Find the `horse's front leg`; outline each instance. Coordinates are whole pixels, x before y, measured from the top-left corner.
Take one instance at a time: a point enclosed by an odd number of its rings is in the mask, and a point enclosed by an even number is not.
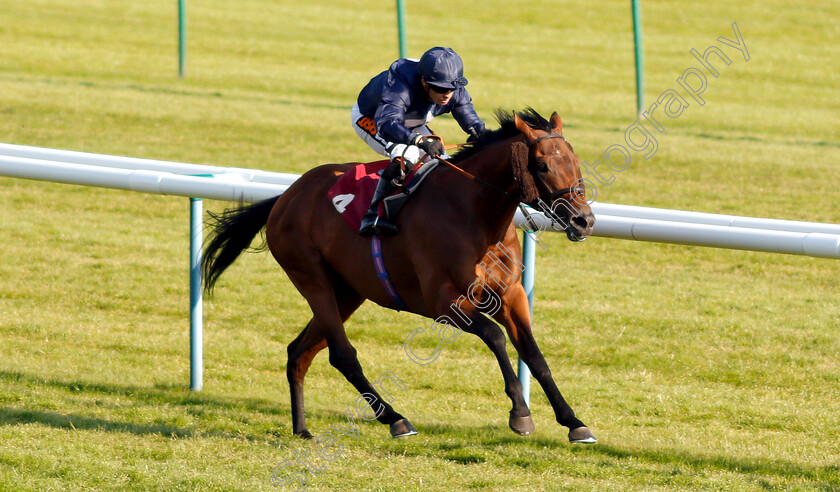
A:
[[[521,435],[530,435],[535,429],[529,408],[524,400],[521,383],[514,371],[507,353],[505,335],[499,327],[479,311],[474,304],[467,301],[465,297],[459,295],[452,284],[440,290],[450,299],[457,299],[453,304],[450,300],[446,306],[450,309],[448,316],[456,321],[457,327],[468,333],[478,336],[488,347],[495,356],[503,376],[505,387],[505,392],[512,401],[509,423],[512,430]],[[452,313],[452,309],[456,309],[459,313]]]
[[[590,430],[576,417],[574,412],[562,396],[552,376],[550,369],[533,336],[531,329],[531,319],[529,305],[526,293],[520,284],[512,284],[503,295],[502,308],[494,314],[493,318],[505,327],[514,346],[522,359],[528,366],[531,372],[545,392],[554,411],[557,422],[569,428],[569,438],[571,442],[588,443],[598,442]]]
[[[505,347],[506,343],[505,335],[496,324],[479,314],[470,325],[464,328],[465,331],[476,335],[487,345],[496,357],[504,379],[505,392],[512,402],[512,408],[510,412],[509,425],[514,432],[521,435],[529,435],[534,432],[535,426],[529,409],[524,399],[522,385],[513,369]]]

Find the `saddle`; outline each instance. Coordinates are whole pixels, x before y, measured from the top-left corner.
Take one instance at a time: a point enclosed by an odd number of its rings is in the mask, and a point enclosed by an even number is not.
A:
[[[358,231],[361,223],[361,219],[368,209],[381,174],[390,161],[386,160],[367,163],[359,163],[351,170],[343,174],[327,192],[327,196],[352,230]],[[423,163],[418,163],[410,173],[406,176],[402,186],[398,188],[396,192],[382,200],[379,206],[379,214],[391,223],[395,222],[399,213],[410,197],[419,187],[431,171],[437,167],[439,162],[435,159]]]

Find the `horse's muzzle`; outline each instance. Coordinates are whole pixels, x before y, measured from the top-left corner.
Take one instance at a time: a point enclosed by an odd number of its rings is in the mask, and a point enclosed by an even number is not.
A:
[[[595,218],[591,211],[588,211],[577,215],[569,217],[565,231],[567,237],[570,241],[577,242],[583,241],[591,235],[593,231],[593,227],[595,222]]]

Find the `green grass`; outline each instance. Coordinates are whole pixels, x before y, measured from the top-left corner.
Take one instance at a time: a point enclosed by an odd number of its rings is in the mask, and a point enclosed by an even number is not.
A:
[[[840,489],[840,312],[837,261],[595,238],[576,245],[555,234],[538,256],[535,331],[562,392],[601,441],[595,446],[571,446],[536,384],[531,397],[537,433],[524,439],[507,430],[508,403],[497,366],[486,348],[474,337],[459,337],[432,365],[420,367],[406,357],[401,344],[409,332],[428,321],[365,304],[346,326],[369,378],[390,370],[407,384],[395,393],[396,405],[421,431],[415,438],[392,440],[385,426],[359,421],[359,437],[340,436],[344,456],[328,463],[312,459],[324,472],[310,476],[309,490],[687,490]],[[205,302],[205,387],[199,394],[188,391],[188,200],[0,177],[0,490],[272,490],[271,470],[314,446],[292,437],[285,367],[286,347],[309,318],[308,308],[270,256],[246,255],[220,281],[215,299]],[[132,2],[10,1],[0,9],[0,142],[300,173],[319,163],[375,159],[350,128],[348,111],[360,87],[398,55],[393,5],[370,2],[205,1],[189,3],[188,77],[177,79],[176,8],[172,1]],[[840,75],[840,9],[829,1],[794,4],[775,2],[643,2],[646,98],[650,104],[696,61],[688,52],[709,47],[737,21],[751,60],[723,47],[734,62],[708,81],[704,107],[693,103],[678,119],[666,119],[652,160],[634,153],[631,166],[598,192],[600,201],[745,215],[840,223]],[[478,113],[490,122],[494,108],[557,110],[581,160],[597,161],[635,119],[632,29],[628,2],[487,2],[409,4],[408,41],[411,57],[434,45],[451,45],[462,54]],[[310,430],[317,436],[342,423],[358,396],[321,354],[306,379]],[[452,118],[439,118],[432,126],[451,143],[464,138]],[[205,201],[206,209],[222,210],[228,203]]]

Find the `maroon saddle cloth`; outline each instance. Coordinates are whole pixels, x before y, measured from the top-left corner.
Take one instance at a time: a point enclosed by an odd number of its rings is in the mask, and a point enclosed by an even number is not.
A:
[[[388,166],[390,160],[383,160],[367,163],[361,163],[342,175],[338,180],[328,191],[328,197],[351,229],[358,231],[361,223],[361,219],[369,207],[382,171]],[[379,215],[393,222],[410,195],[417,190],[420,184],[431,170],[438,166],[438,160],[434,160],[424,163],[420,163],[405,177],[404,186],[382,201],[379,206]]]

